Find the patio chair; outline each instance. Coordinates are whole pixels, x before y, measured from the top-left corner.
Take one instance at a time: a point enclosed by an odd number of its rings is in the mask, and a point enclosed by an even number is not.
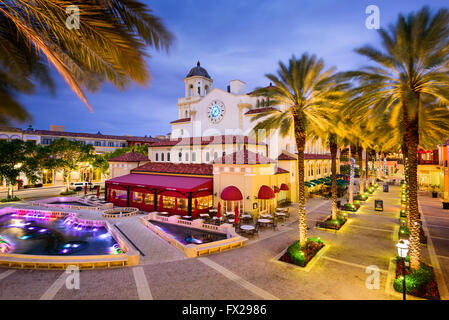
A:
[[[277,222],[276,219],[273,219],[272,223],[271,221],[271,227],[274,229],[272,230],[276,230],[277,226]]]

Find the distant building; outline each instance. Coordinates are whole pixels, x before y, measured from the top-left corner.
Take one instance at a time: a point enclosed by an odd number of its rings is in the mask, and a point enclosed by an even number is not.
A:
[[[189,72],[184,80],[185,88],[185,96],[178,99],[178,118],[170,122],[172,130],[168,137],[150,145],[148,153],[150,162],[139,167],[131,168],[124,175],[111,175],[111,179],[106,181],[107,199],[117,205],[137,207],[146,211],[163,210],[173,214],[197,216],[220,204],[223,211],[233,211],[237,208],[241,212],[247,212],[258,214],[272,212],[278,204],[287,201],[296,202],[298,198],[298,182],[296,144],[292,130],[285,138],[275,131],[270,139],[251,134],[255,124],[251,119],[267,109],[263,100],[246,93],[246,84],[240,80],[232,80],[226,90],[212,87],[213,80],[199,62]],[[329,154],[319,141],[308,141],[306,147],[305,168],[306,180],[321,178],[330,174],[331,163]],[[278,112],[286,109],[286,105],[268,109]],[[110,168],[118,164],[110,162]]]

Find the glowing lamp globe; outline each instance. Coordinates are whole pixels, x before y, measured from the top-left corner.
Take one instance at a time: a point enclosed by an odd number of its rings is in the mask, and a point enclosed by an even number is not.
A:
[[[409,242],[410,241],[401,239],[396,246],[397,248],[399,257],[404,258],[406,258],[408,254],[409,248]]]

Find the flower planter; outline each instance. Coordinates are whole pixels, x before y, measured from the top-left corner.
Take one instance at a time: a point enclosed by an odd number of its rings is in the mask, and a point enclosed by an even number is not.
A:
[[[321,222],[318,222],[316,223],[316,227],[333,230],[337,231],[341,229],[342,226],[346,223],[347,219],[346,217],[342,216],[338,216],[336,220],[332,220],[332,217],[329,217],[325,220]]]
[[[442,202],[443,206],[443,209],[449,210],[449,202]]]
[[[432,198],[437,198],[438,196],[438,192],[432,192]]]
[[[408,267],[404,265],[403,260],[398,258],[396,265],[396,276],[394,281],[393,286],[395,290],[402,293],[403,287],[402,272],[404,267],[405,267],[406,289],[406,293],[415,296],[426,299],[433,300],[440,300],[439,290],[436,282],[434,273],[433,268],[421,262],[421,266],[417,271],[413,271]]]
[[[308,238],[305,248],[301,248],[298,240],[288,247],[287,251],[279,258],[279,262],[280,261],[284,262],[303,267],[305,267],[314,256],[325,246],[323,241],[318,238]]]

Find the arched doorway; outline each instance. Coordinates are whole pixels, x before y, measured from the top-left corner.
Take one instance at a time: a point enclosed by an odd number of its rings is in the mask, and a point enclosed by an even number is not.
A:
[[[233,186],[227,186],[221,193],[220,198],[224,201],[223,206],[224,213],[225,212],[234,212],[235,205],[239,207],[239,212],[243,212],[243,197],[241,192],[237,187]]]
[[[275,198],[275,194],[273,190],[269,186],[263,185],[262,185],[259,190],[258,194],[259,208],[259,214],[270,213],[272,212],[272,207],[273,199]]]

